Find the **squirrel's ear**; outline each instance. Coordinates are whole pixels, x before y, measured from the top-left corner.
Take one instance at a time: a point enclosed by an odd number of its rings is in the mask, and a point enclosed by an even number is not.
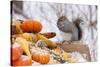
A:
[[[58,18],[58,22],[63,21],[66,19],[66,16],[62,16]]]

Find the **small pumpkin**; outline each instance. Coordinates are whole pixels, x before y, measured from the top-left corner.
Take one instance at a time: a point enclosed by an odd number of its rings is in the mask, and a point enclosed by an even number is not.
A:
[[[39,56],[39,63],[43,64],[47,64],[48,63],[50,59],[48,58],[50,58],[49,54],[45,53],[41,53]]]
[[[23,49],[18,43],[14,43],[11,48],[12,52],[12,55],[11,60],[14,61],[18,59],[22,54],[23,53]]]
[[[13,61],[13,66],[27,66],[32,65],[32,59],[25,55],[21,55],[21,57],[15,61]]]
[[[35,61],[40,63],[41,64],[47,64],[48,63],[50,59],[50,55],[46,52],[40,49],[33,49],[32,52],[32,59]]]
[[[38,53],[35,49],[32,53],[32,59],[35,61],[39,62],[39,51]]]
[[[25,32],[32,32],[37,33],[41,31],[42,27],[42,25],[40,21],[29,19],[25,20],[22,24],[21,27],[24,33]]]

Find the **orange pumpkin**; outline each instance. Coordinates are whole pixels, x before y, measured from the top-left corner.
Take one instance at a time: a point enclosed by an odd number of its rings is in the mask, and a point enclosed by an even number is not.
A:
[[[12,52],[12,55],[11,60],[14,61],[18,59],[22,54],[23,53],[23,49],[18,43],[14,43],[11,48]]]
[[[50,55],[46,52],[41,50],[39,50],[35,49],[37,50],[33,49],[32,52],[32,58],[33,60],[38,62],[42,64],[47,64],[48,63],[50,59]]]
[[[32,59],[25,55],[21,55],[21,57],[15,61],[13,61],[13,66],[28,66],[32,65]]]
[[[32,32],[36,33],[40,32],[42,28],[42,24],[38,21],[37,20],[27,19],[29,20],[25,20],[22,24],[21,27],[24,33],[25,32]]]
[[[39,60],[39,52],[35,51],[33,51],[32,54],[32,58],[33,60],[38,62]]]
[[[46,53],[42,53],[40,54],[39,55],[39,63],[43,64],[47,64],[49,62],[50,58],[50,56]]]

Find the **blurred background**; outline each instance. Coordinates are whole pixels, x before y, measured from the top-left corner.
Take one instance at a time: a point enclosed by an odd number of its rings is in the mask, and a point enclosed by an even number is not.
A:
[[[56,37],[52,38],[51,40],[58,42],[61,42],[65,40],[68,41],[75,41],[73,40],[72,40],[72,36],[74,36],[74,34],[76,34],[80,33],[80,29],[81,31],[81,36],[80,34],[81,38],[76,40],[78,41],[82,41],[80,42],[87,43],[85,44],[89,47],[91,56],[91,61],[97,61],[97,13],[98,7],[95,5],[90,5],[74,4],[60,3],[56,3],[42,2],[26,1],[19,1],[13,0],[11,4],[11,14],[12,20],[16,20],[18,19],[22,20],[29,19],[36,19],[40,21],[41,21],[41,22],[43,26],[43,28],[41,32],[55,32],[57,34]],[[58,23],[58,21],[62,16],[63,18],[61,19],[64,19],[64,17],[68,18],[66,19],[66,23],[68,23],[74,25],[74,21],[77,19],[81,19],[82,20],[78,25],[78,27],[80,28],[74,27],[78,29],[76,29],[71,31],[72,33],[70,33],[67,31],[65,32],[64,30],[60,29],[57,23]],[[70,28],[74,29],[70,26],[69,30]],[[64,20],[63,20],[60,21],[64,22]],[[73,33],[74,32],[72,31],[77,32],[75,33]],[[63,25],[65,24],[60,24]]]

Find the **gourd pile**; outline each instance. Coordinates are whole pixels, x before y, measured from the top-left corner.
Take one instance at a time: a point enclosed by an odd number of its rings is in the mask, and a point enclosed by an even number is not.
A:
[[[40,64],[38,65],[45,64],[50,64],[65,63],[72,63],[77,62],[76,60],[72,59],[72,55],[71,54],[66,52],[58,46],[56,42],[51,41],[50,38],[52,38],[57,35],[55,34],[57,33],[51,32],[40,33],[40,32],[42,29],[42,25],[40,21],[28,19],[26,20],[13,20],[12,22],[12,26],[11,45],[12,43],[11,48],[11,65],[14,66],[25,66],[36,65]]]

